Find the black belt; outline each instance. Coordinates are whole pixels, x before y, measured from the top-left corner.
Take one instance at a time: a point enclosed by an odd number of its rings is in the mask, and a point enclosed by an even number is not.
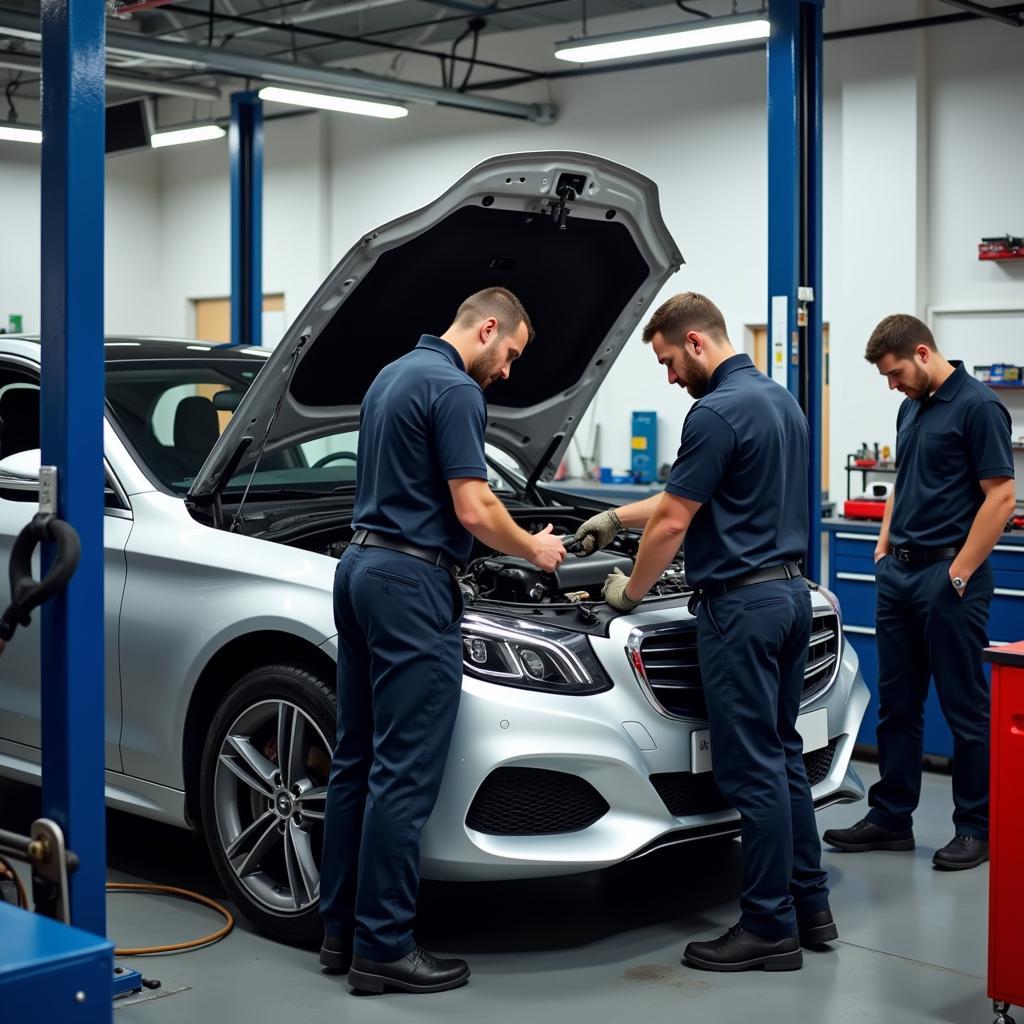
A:
[[[961,546],[932,547],[892,546],[889,553],[899,561],[909,564],[920,564],[951,559],[955,558],[959,551]]]
[[[720,582],[712,582],[698,588],[691,602],[695,607],[702,599],[717,597],[733,591],[765,582],[803,578],[798,562],[791,562],[760,569],[736,578]]]
[[[441,550],[423,548],[393,539],[389,537],[363,529],[359,529],[353,533],[352,543],[359,546],[384,548],[411,556],[443,568],[448,571],[454,573],[461,568],[458,562]]]

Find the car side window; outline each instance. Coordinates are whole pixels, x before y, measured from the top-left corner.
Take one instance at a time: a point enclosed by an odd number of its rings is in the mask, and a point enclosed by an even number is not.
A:
[[[40,389],[37,381],[30,372],[0,365],[0,460],[20,452],[35,450],[41,448],[40,431]],[[129,510],[129,506],[120,489],[116,486],[109,473],[105,473],[104,504],[107,509]]]

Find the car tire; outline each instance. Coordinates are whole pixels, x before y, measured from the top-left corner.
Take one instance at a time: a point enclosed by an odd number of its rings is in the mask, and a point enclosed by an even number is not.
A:
[[[323,933],[319,910],[319,868],[323,839],[323,818],[336,718],[334,690],[318,672],[278,663],[251,670],[231,687],[212,719],[205,744],[201,770],[201,814],[204,833],[218,876],[242,915],[259,930],[285,942],[304,945],[318,942]]]

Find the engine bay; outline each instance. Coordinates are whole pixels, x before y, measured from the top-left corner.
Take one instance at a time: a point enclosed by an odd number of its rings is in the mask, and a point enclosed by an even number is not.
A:
[[[517,613],[569,615],[586,626],[595,624],[611,610],[602,601],[601,590],[607,576],[616,569],[631,575],[640,540],[640,531],[625,530],[603,550],[584,558],[570,553],[555,572],[543,572],[524,559],[496,552],[477,542],[466,567],[455,575],[468,610],[477,605],[515,608]],[[307,513],[301,527],[294,516],[279,520],[262,533],[264,537],[338,558],[349,544],[352,531],[347,526],[339,531],[338,519],[325,515],[319,526],[313,526]],[[561,506],[512,505],[508,511],[521,527],[535,534],[552,523],[554,533],[569,541],[580,524],[593,514],[592,510]],[[645,600],[682,596],[688,592],[681,553],[668,567]]]

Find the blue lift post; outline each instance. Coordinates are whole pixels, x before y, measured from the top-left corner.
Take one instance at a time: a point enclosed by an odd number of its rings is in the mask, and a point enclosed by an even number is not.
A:
[[[794,394],[807,416],[810,436],[808,477],[810,542],[804,567],[809,578],[817,580],[821,574],[820,534],[821,502],[823,352],[821,311],[822,289],[822,15],[824,0],[769,0],[771,29],[768,45],[768,166],[769,188],[768,233],[769,342],[771,375]]]
[[[105,896],[103,525],[103,425],[104,407],[103,276],[105,8],[94,0],[44,0],[41,9],[43,97],[41,305],[42,309],[41,442],[43,464],[58,467],[57,515],[78,531],[82,549],[80,563],[65,592],[43,605],[41,621],[42,812],[59,824],[81,865],[70,881],[71,920],[76,927],[99,936],[106,935]],[[43,548],[44,573],[52,562],[56,548],[48,541]]]
[[[247,91],[232,94],[229,136],[231,199],[231,344],[262,345],[262,201],[263,135],[262,104],[257,92]]]

